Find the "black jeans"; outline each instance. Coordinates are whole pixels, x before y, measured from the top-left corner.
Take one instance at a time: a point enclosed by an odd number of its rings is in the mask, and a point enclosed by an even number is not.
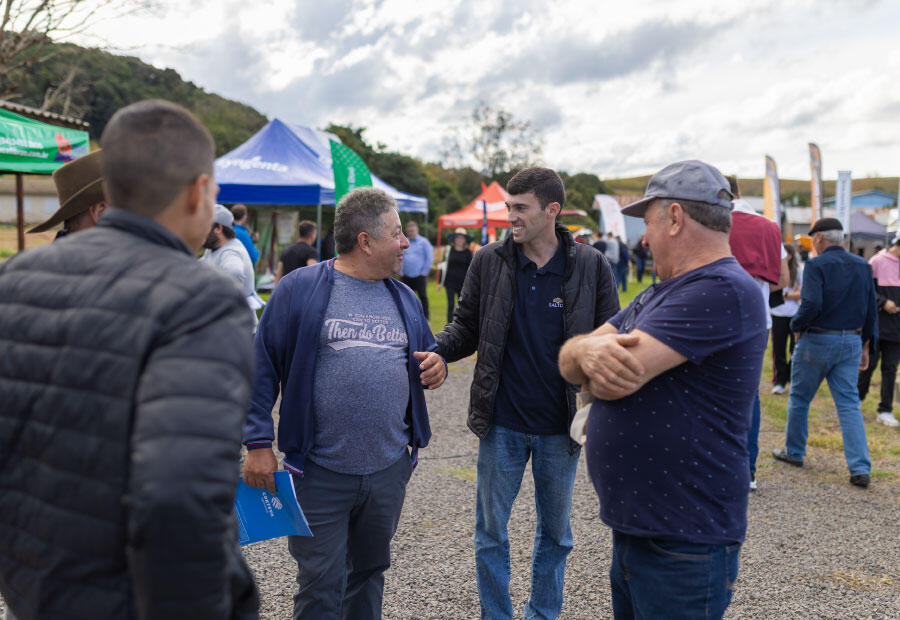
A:
[[[773,365],[775,376],[774,384],[784,386],[789,382],[791,374],[791,363],[788,359],[786,353],[789,344],[789,351],[791,356],[793,355],[795,344],[794,336],[790,329],[790,322],[793,317],[786,317],[772,316],[772,343]]]
[[[447,322],[448,324],[452,322],[453,316],[456,300],[461,292],[452,289],[448,287],[445,287],[447,298]]]
[[[858,387],[860,402],[864,399],[869,389],[871,377],[878,362],[880,356],[881,360],[881,371],[882,381],[880,393],[881,400],[878,406],[878,412],[892,412],[894,388],[898,365],[900,361],[900,342],[879,340],[877,348],[873,345],[874,338],[869,344],[869,365],[865,370],[860,372],[858,379]]]
[[[430,319],[429,306],[427,294],[427,276],[411,277],[403,275],[401,281],[415,291],[421,302],[426,319]]]

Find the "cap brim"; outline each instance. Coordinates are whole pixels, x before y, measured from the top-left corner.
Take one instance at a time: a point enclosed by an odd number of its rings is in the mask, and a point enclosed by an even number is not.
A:
[[[646,197],[636,202],[630,204],[621,209],[621,214],[634,217],[643,217],[648,207],[657,197],[649,196],[651,197]]]

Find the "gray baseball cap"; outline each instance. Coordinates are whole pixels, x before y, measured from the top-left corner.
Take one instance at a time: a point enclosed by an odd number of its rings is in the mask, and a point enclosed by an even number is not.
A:
[[[642,218],[647,208],[655,199],[662,198],[674,200],[680,199],[705,203],[726,208],[730,211],[733,207],[731,200],[734,198],[727,180],[715,167],[697,160],[687,160],[668,165],[653,176],[648,183],[644,198],[623,208],[621,212],[625,215]],[[726,199],[718,195],[724,190],[730,198]]]
[[[233,229],[234,225],[234,217],[230,210],[220,204],[216,204],[214,212],[214,223]]]

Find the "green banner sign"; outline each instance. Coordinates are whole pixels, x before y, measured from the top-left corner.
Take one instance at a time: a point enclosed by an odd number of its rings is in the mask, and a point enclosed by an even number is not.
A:
[[[40,122],[0,109],[0,172],[19,172],[35,174],[50,174],[64,164],[89,152],[89,137],[87,132],[55,126]]]
[[[335,206],[339,203],[342,197],[357,187],[368,186],[372,185],[371,175],[364,161],[350,148],[338,142],[331,140],[332,165],[335,185]]]

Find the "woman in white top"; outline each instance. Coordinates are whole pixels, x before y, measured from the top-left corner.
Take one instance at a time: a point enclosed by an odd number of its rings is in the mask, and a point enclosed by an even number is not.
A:
[[[772,394],[782,394],[786,391],[785,386],[790,381],[791,364],[787,357],[786,352],[789,342],[789,351],[792,357],[795,344],[794,336],[790,329],[790,321],[799,309],[801,295],[802,269],[798,262],[797,253],[793,245],[789,244],[783,244],[788,256],[788,263],[790,275],[790,284],[783,289],[784,303],[771,309],[772,321],[772,343],[773,365],[775,375]]]

